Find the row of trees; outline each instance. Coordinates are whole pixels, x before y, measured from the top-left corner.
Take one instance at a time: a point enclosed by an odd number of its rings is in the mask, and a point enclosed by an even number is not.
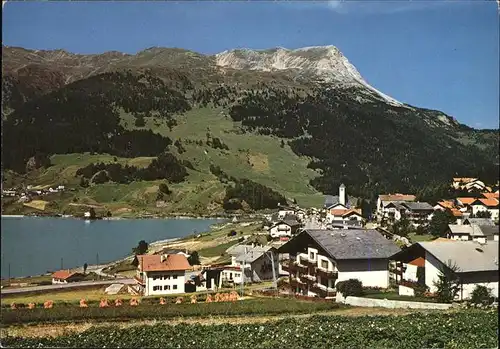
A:
[[[162,153],[145,168],[138,168],[134,166],[124,165],[117,163],[92,163],[84,167],[77,170],[76,176],[82,176],[82,183],[89,180],[96,184],[99,184],[111,181],[118,183],[129,183],[133,181],[137,181],[144,180],[148,181],[162,179],[166,179],[171,182],[176,183],[182,182],[188,174],[185,167],[175,156],[170,153]]]

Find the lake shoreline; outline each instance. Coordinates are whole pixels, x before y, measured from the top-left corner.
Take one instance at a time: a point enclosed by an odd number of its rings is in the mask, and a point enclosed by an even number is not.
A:
[[[90,219],[86,217],[81,217],[68,215],[64,216],[60,215],[3,215],[2,213],[1,218],[33,218],[31,217],[40,218],[56,218],[67,219],[90,220],[88,221],[97,220],[107,220],[111,221],[124,220],[129,220],[152,219],[167,219],[186,220],[190,220],[194,219],[203,220],[211,219],[220,220],[226,220],[230,218],[230,216],[189,216],[185,215],[171,216],[148,216],[126,217],[101,217],[94,219]]]
[[[7,275],[11,275],[11,279],[19,279],[37,276],[45,276],[49,273],[61,269],[58,264],[66,264],[62,269],[77,269],[86,262],[93,266],[102,266],[115,264],[130,258],[131,249],[141,240],[145,240],[153,247],[157,248],[167,244],[172,244],[181,239],[194,234],[206,233],[212,231],[222,224],[227,223],[228,218],[202,218],[180,217],[137,219],[112,217],[108,219],[89,221],[75,217],[63,217],[67,219],[54,219],[59,217],[41,217],[10,215],[2,215],[3,230],[3,246],[2,250],[3,258],[2,278],[7,280]],[[53,257],[54,253],[50,253],[45,257],[38,257],[36,263],[27,251],[44,249],[48,252],[61,241],[63,242],[59,249],[57,258]],[[18,262],[19,255],[11,251],[18,250],[22,239],[29,241],[30,246],[23,245],[23,253],[29,256]],[[104,233],[108,238],[103,238],[109,249],[95,247],[101,239]],[[69,253],[68,249],[73,249],[78,245],[78,250],[82,247],[84,252]],[[115,248],[114,241],[121,241],[121,247]],[[55,241],[47,245],[47,239]],[[11,273],[10,264],[14,267]],[[73,258],[76,253],[79,257]]]

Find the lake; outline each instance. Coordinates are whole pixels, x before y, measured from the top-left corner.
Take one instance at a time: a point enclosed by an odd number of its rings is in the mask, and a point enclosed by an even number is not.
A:
[[[142,219],[100,220],[89,222],[80,219],[64,218],[18,217],[1,217],[1,278],[8,278],[10,265],[10,277],[41,275],[49,271],[60,270],[62,257],[63,269],[79,267],[86,263],[90,265],[107,263],[127,256],[132,254],[132,248],[136,246],[141,239],[149,243],[154,241],[187,236],[195,232],[209,231],[210,225],[223,221],[212,219]]]

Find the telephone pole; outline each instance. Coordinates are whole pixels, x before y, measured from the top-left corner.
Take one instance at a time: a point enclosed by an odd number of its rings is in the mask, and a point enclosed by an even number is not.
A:
[[[63,270],[63,259],[61,256],[61,264],[60,262],[61,265],[60,270]]]
[[[241,280],[241,297],[245,296],[244,295],[244,285],[245,271],[246,255],[247,251],[247,247],[244,247],[243,261],[241,269],[242,269]]]
[[[278,291],[276,276],[275,266],[274,261],[274,255],[272,251],[268,251],[270,252],[266,252],[266,256],[271,259],[271,263],[273,276],[273,287]]]

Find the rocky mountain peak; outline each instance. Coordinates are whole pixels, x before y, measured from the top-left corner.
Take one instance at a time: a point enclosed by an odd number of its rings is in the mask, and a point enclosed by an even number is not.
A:
[[[295,49],[288,49],[280,47],[264,50],[242,49],[227,50],[215,55],[216,63],[218,66],[235,69],[245,70],[268,71],[275,71],[286,70],[295,71],[300,74],[308,74],[319,81],[333,84],[344,87],[362,87],[368,89],[372,94],[376,95],[392,105],[402,106],[403,104],[377,90],[366,82],[357,70],[342,53],[337,47],[331,45],[327,46],[314,46]]]

